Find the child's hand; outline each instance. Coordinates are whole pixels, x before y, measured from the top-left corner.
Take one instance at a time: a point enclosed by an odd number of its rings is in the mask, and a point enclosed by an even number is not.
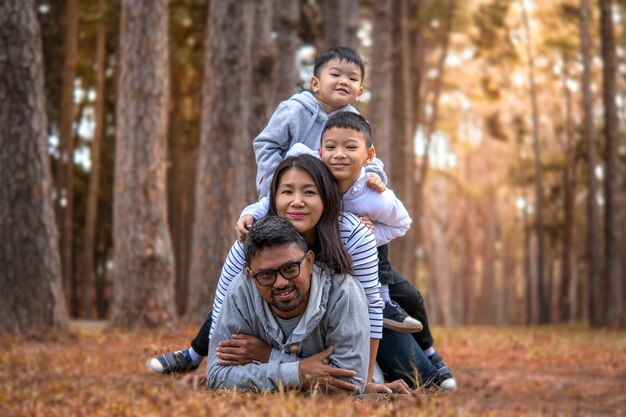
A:
[[[381,179],[377,174],[372,173],[368,173],[369,179],[367,182],[367,186],[372,190],[377,192],[380,193],[384,192],[386,188],[385,185]]]
[[[367,228],[371,230],[372,233],[375,233],[373,223],[370,218],[366,216],[365,216],[360,217],[360,218],[362,222]]]
[[[237,222],[235,228],[238,240],[243,243],[247,235],[249,230],[254,223],[254,218],[250,215],[243,215]]]

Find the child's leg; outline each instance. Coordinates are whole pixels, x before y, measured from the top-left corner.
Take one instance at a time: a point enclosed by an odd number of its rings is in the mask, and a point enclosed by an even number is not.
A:
[[[408,281],[397,271],[392,267],[391,269],[394,276],[393,283],[390,287],[390,294],[391,298],[403,307],[409,314],[422,322],[424,328],[421,332],[411,334],[430,361],[437,370],[439,375],[438,384],[442,389],[452,390],[456,388],[456,382],[440,354],[436,352],[433,346],[434,341],[430,331],[427,314],[423,298],[420,292],[410,285]]]
[[[394,276],[393,283],[389,286],[391,299],[397,302],[408,314],[422,322],[423,328],[421,332],[412,334],[422,350],[426,350],[433,346],[434,341],[429,327],[428,318],[423,298],[420,292],[413,287],[405,278],[401,276],[399,272],[393,268],[391,269]]]
[[[148,369],[154,372],[163,374],[182,373],[195,370],[208,354],[209,338],[212,316],[211,311],[200,328],[195,338],[192,340],[190,348],[184,350],[167,353],[150,358],[146,364]]]
[[[408,313],[402,309],[400,305],[392,301],[390,292],[390,288],[394,283],[394,276],[393,269],[388,258],[388,245],[383,245],[378,247],[379,267],[379,280],[381,284],[380,294],[385,304],[383,312],[383,327],[391,329],[403,333],[408,333],[419,332],[422,328],[422,324]]]
[[[377,354],[377,362],[383,372],[385,377],[385,381],[389,382],[398,379],[402,379],[413,389],[419,386],[429,386],[437,383],[438,375],[437,370],[411,336],[405,333],[400,333],[384,328],[383,335]]]
[[[197,334],[191,343],[191,346],[195,352],[199,355],[206,357],[208,355],[209,339],[209,335],[212,322],[212,312],[209,313],[205,321],[200,328]]]

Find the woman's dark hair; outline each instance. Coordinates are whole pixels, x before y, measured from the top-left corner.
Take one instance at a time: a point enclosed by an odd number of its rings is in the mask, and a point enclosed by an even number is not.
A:
[[[337,273],[352,273],[352,260],[341,239],[338,223],[338,218],[342,208],[341,196],[334,178],[324,163],[310,155],[302,154],[297,156],[284,159],[278,166],[273,177],[270,189],[269,215],[278,215],[276,208],[276,195],[282,175],[288,170],[292,168],[300,170],[311,176],[316,186],[323,205],[322,214],[316,226],[316,234],[317,240],[315,253],[317,259],[333,271]]]

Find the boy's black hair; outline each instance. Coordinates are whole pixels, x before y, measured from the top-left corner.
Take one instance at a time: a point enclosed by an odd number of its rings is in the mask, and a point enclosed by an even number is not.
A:
[[[369,148],[373,145],[371,128],[368,122],[361,116],[357,113],[346,111],[339,111],[341,112],[336,112],[329,117],[324,126],[322,132],[322,142],[323,140],[323,133],[332,128],[338,128],[351,129],[356,131],[362,133],[366,143],[366,148]]]
[[[320,54],[315,61],[313,73],[318,78],[320,69],[329,61],[333,59],[338,59],[347,62],[356,64],[359,68],[361,73],[361,82],[362,84],[365,77],[365,66],[361,57],[353,49],[346,47],[333,47],[327,49]]]
[[[251,262],[258,252],[265,248],[273,246],[288,245],[294,243],[305,252],[308,250],[307,244],[304,238],[288,220],[273,215],[269,215],[252,226],[245,240],[244,249],[245,263],[249,266]]]

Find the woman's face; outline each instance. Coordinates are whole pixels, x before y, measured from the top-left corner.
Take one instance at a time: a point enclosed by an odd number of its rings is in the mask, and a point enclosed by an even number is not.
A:
[[[283,172],[280,178],[275,198],[276,206],[277,216],[287,219],[293,224],[300,234],[304,236],[308,243],[314,242],[315,236],[315,228],[323,212],[323,204],[316,185],[312,177],[305,171],[295,168],[289,168]]]

